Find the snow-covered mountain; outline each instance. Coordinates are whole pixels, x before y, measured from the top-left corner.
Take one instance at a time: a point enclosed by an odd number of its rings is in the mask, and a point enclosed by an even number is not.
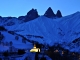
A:
[[[28,13],[24,16],[15,17],[7,16],[9,17],[4,17],[0,16],[0,27],[1,25],[4,26],[10,26],[23,23],[26,22],[31,21],[41,16],[39,15],[37,9],[32,8],[29,12],[26,12]],[[61,11],[59,9],[56,14],[54,13],[51,7],[49,7],[44,14],[44,16],[48,17],[49,18],[61,18],[62,16]]]
[[[20,24],[23,23],[23,18],[21,21],[19,17],[19,19],[15,17],[0,17],[0,26],[11,26],[16,24]]]
[[[54,19],[48,18],[44,16],[41,16],[35,19],[28,22],[26,22],[21,24],[17,24],[12,26],[5,26],[7,30],[11,30],[16,32],[16,33],[21,35],[33,41],[36,41],[42,44],[47,44],[51,46],[53,46],[55,43],[63,45],[61,46],[65,48],[65,49],[69,49],[71,51],[79,52],[80,54],[80,42],[79,44],[75,43],[73,43],[74,40],[80,37],[80,28],[79,30],[80,26],[80,12],[77,12],[76,13],[60,18]]]
[[[24,39],[24,37],[15,33],[16,32],[6,31],[0,31],[0,48],[3,48],[1,49],[0,50],[1,51],[9,50],[10,46],[11,46],[15,47],[12,49],[16,48],[14,49],[31,49],[33,46],[34,45],[30,42]],[[2,37],[3,35],[3,39]]]

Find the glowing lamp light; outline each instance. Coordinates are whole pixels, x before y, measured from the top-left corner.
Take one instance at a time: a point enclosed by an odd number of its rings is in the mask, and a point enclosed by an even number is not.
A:
[[[40,49],[38,48],[34,49],[31,49],[30,52],[40,52]]]
[[[62,54],[64,54],[64,51],[62,51]]]
[[[56,52],[60,52],[57,50],[53,51]]]

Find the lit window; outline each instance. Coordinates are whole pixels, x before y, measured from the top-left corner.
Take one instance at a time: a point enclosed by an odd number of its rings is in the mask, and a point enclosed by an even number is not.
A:
[[[57,50],[53,51],[56,52],[60,52]]]

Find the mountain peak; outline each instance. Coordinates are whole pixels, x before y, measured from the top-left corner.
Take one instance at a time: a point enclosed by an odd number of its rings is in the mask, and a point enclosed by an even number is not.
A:
[[[25,20],[23,21],[29,21],[34,19],[38,17],[39,17],[37,10],[38,9],[34,9],[32,8],[27,14]]]
[[[61,11],[59,9],[56,14],[56,16],[60,18],[61,17],[62,17]]]
[[[55,15],[51,7],[49,7],[45,13],[44,16],[48,17],[49,18],[55,17]]]
[[[80,12],[78,11],[72,14],[76,14],[74,15],[79,14],[80,14]]]

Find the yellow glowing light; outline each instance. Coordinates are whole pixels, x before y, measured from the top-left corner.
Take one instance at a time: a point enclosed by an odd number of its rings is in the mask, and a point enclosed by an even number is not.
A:
[[[64,54],[64,51],[62,51],[62,54]]]
[[[40,52],[40,48],[36,48],[36,47],[35,43],[33,49],[30,50],[30,52]]]
[[[56,52],[60,52],[57,50],[53,51]]]
[[[34,48],[29,51],[31,52],[40,52],[40,49],[38,48]]]

